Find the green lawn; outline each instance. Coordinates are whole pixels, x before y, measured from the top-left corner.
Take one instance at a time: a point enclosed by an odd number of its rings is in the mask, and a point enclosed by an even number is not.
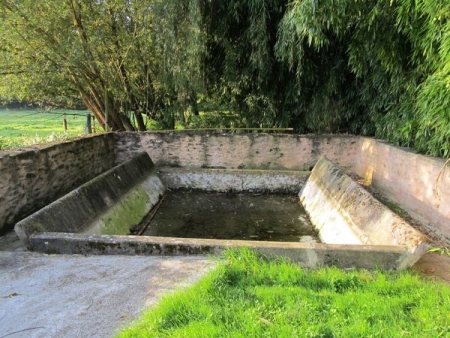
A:
[[[0,109],[0,149],[9,149],[34,144],[54,141],[68,138],[69,137],[77,136],[84,133],[86,121],[86,114],[90,111],[68,110],[59,110],[45,111],[37,109]],[[68,129],[66,134],[64,131],[63,124],[64,112],[67,122]]]
[[[389,273],[362,271],[344,271],[333,268],[325,268],[315,271],[300,268],[296,265],[285,260],[267,260],[248,250],[225,252],[225,259],[220,262],[217,267],[193,287],[165,297],[156,308],[150,309],[134,324],[118,333],[118,337],[343,337],[450,337],[450,288],[446,285],[427,281],[409,272]]]

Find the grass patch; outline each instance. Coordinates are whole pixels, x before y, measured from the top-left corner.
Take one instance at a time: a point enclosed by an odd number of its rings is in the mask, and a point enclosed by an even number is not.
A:
[[[86,119],[86,115],[90,111],[59,110],[45,111],[37,109],[0,109],[0,149],[10,149],[42,143],[58,141],[83,134],[85,130]],[[64,133],[63,120],[65,112],[68,126],[68,131]],[[76,115],[68,115],[70,114],[78,114]]]
[[[360,271],[347,272],[334,268],[325,268],[314,271],[300,268],[295,264],[283,259],[270,260],[260,257],[251,250],[226,250],[224,260],[195,286],[165,297],[158,306],[146,312],[137,322],[121,331],[117,337],[331,337],[448,337],[450,333],[450,290],[448,286],[423,280],[409,272],[391,273]]]

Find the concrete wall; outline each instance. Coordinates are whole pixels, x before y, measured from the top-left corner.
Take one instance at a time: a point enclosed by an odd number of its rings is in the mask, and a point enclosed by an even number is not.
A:
[[[412,215],[423,221],[430,231],[450,243],[450,164],[444,165],[444,159],[416,154],[407,148],[396,147],[378,140],[361,137],[358,142],[358,150],[354,167],[355,172],[377,188],[390,199],[396,202]]]
[[[309,171],[252,170],[240,169],[199,169],[193,168],[189,169],[177,168],[166,168],[158,168],[158,175],[166,187],[170,189],[192,189],[205,191],[226,192],[274,193],[284,193],[297,194],[307,179],[310,173]]]
[[[165,133],[147,132],[143,133],[121,133],[115,134],[116,161],[120,162],[132,156],[134,152],[146,151],[152,159],[156,166],[231,169],[295,170],[311,170],[320,155],[324,155],[339,165],[348,168],[352,166],[357,151],[358,137],[338,135],[328,136],[258,134],[192,133],[187,132]]]
[[[114,165],[114,147],[112,134],[108,134],[79,139],[29,151],[6,153],[0,157],[0,233],[11,230],[15,223],[63,195],[76,187],[110,168]]]
[[[266,256],[281,257],[287,257],[301,265],[310,268],[317,268],[323,266],[333,266],[345,269],[375,269],[391,270],[399,268],[399,264],[407,253],[403,247],[395,246],[334,245],[318,243],[268,242],[258,241],[226,240],[191,238],[178,238],[143,236],[123,236],[91,235],[87,237],[81,234],[61,233],[40,233],[30,237],[31,246],[34,251],[55,254],[114,255],[153,255],[164,256],[220,254],[224,249],[233,248],[247,247],[258,251]]]

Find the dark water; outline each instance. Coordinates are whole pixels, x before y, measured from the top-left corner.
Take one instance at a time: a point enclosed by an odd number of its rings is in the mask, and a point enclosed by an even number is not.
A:
[[[296,242],[303,241],[318,241],[317,233],[309,221],[301,205],[297,196],[281,195],[263,195],[193,192],[177,191],[167,193],[164,201],[144,234],[148,236],[160,236],[190,238],[231,239]]]

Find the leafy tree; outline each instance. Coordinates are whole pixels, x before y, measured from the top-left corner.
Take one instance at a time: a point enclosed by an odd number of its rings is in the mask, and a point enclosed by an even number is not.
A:
[[[441,156],[448,156],[450,145],[450,108],[449,89],[450,3],[445,0],[406,0],[392,1],[380,0],[358,1],[335,0],[313,1],[293,0],[280,25],[280,37],[277,43],[277,56],[294,68],[302,88],[302,95],[310,95],[310,105],[305,108],[309,111],[306,121],[310,129],[331,131],[342,130],[339,126],[347,126],[349,131],[382,137],[403,145],[413,146],[422,151]]]
[[[411,145],[420,151],[439,156],[450,157],[450,2],[445,0],[423,0],[416,3],[411,0],[403,0],[398,11],[398,18],[399,26],[406,32],[414,47],[413,60],[419,70],[423,69],[424,75],[419,84],[415,89],[412,104],[413,114],[411,118],[406,121],[400,129],[399,141],[410,140]],[[387,137],[394,138],[395,135],[386,134]],[[414,29],[409,29],[412,21]]]
[[[1,51],[0,72],[2,76],[1,97],[51,104],[67,103],[80,97],[102,125],[114,130],[145,130],[143,114],[164,121],[164,113],[171,110],[177,100],[177,85],[168,91],[168,77],[181,78],[171,66],[173,59],[180,61],[179,52],[167,56],[166,36],[166,21],[162,20],[161,12],[168,3],[161,1],[146,1],[140,0],[126,1],[112,0],[108,1],[68,0],[61,1],[5,0],[0,3],[0,33]],[[180,29],[191,24],[181,16],[181,11],[189,12],[189,6],[177,7],[175,11],[168,11],[165,16],[169,22],[176,16]],[[191,36],[177,35],[176,45],[183,45],[182,38],[189,38],[186,48],[191,47]],[[180,63],[178,68],[185,69],[184,65]]]
[[[60,1],[4,0],[0,5],[0,98],[46,104],[76,104],[80,97],[101,123],[115,130],[145,130],[144,114],[156,120],[164,128],[173,128],[176,120],[181,120],[189,106],[193,111],[201,98],[227,107],[239,116],[234,126],[259,127],[295,127],[298,132],[347,132],[377,136],[435,155],[450,156],[450,2],[446,0],[307,0],[207,0],[128,0],[64,0]]]
[[[299,89],[294,76],[286,64],[276,59],[274,47],[277,39],[277,30],[286,8],[287,0],[233,0],[227,1],[213,0],[204,3],[202,10],[202,28],[205,33],[205,47],[203,57],[203,63],[205,78],[205,84],[208,96],[217,102],[226,105],[238,114],[240,125],[246,127],[285,127],[291,125],[299,111],[300,102]]]

